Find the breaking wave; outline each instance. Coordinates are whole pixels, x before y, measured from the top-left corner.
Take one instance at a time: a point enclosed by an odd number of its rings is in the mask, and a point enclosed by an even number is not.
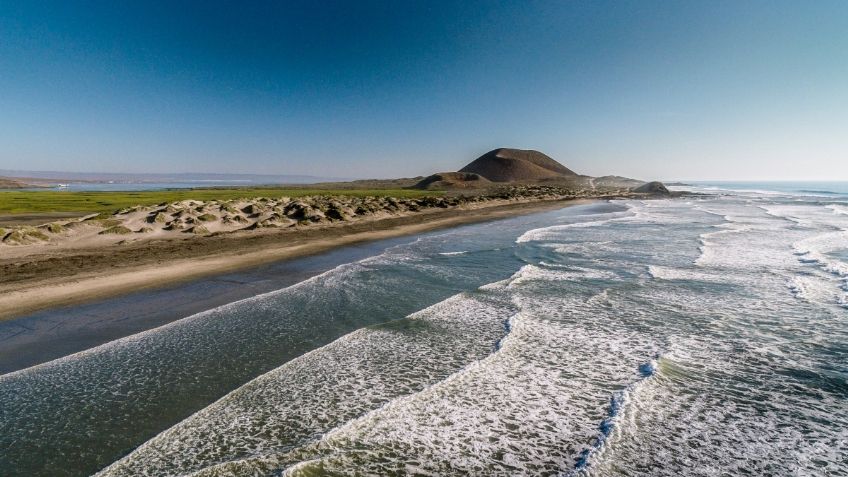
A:
[[[848,216],[804,198],[749,193],[653,201],[612,201],[431,235],[275,294],[234,304],[67,360],[0,379],[1,429],[22,429],[14,441],[66,427],[63,439],[99,430],[117,433],[149,421],[125,418],[143,403],[193,399],[167,426],[149,426],[150,433],[98,467],[102,476],[346,475],[352,472],[367,475],[659,475],[847,475],[848,417],[845,406],[847,371],[840,358],[848,354],[844,296],[848,293]],[[86,403],[85,415],[71,422],[62,414],[77,412],[80,400]],[[76,426],[93,419],[113,419],[103,428]],[[56,411],[45,417],[33,412],[32,401]],[[68,396],[64,406],[50,406],[56,395]],[[171,407],[149,407],[150,414]]]

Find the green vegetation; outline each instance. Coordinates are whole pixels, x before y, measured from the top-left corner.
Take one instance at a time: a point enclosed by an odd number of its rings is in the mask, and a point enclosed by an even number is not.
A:
[[[0,214],[52,213],[56,212],[105,213],[110,214],[119,210],[137,205],[150,206],[162,203],[193,199],[202,201],[217,200],[247,199],[261,197],[299,197],[313,195],[337,195],[361,197],[366,196],[412,198],[437,195],[442,193],[431,191],[396,189],[346,189],[270,188],[221,188],[217,189],[174,189],[154,191],[122,192],[34,191],[0,191]]]
[[[117,225],[112,227],[111,227],[100,232],[100,234],[117,234],[121,235],[133,233],[130,229],[121,225]]]
[[[206,227],[198,225],[193,227],[186,231],[186,232],[200,235],[203,234],[207,234],[210,232],[209,231]]]
[[[39,230],[33,227],[28,227],[23,230],[24,234],[25,232],[26,237],[44,241],[49,240],[48,236]]]
[[[111,219],[93,218],[91,219],[86,219],[85,223],[93,225],[98,225],[105,228],[117,226],[122,224],[121,220],[117,219]]]
[[[3,238],[3,242],[7,243],[16,244],[26,243],[34,241],[45,241],[49,240],[49,237],[38,229],[31,227],[23,227],[23,228],[11,231],[8,235]]]
[[[12,232],[5,236],[3,240],[4,243],[15,244],[25,243],[25,233],[20,230],[12,230]]]

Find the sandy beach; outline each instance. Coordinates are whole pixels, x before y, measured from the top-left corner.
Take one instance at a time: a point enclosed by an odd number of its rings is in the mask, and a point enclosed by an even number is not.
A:
[[[419,233],[464,224],[503,218],[518,214],[547,210],[584,202],[589,199],[560,200],[502,200],[466,205],[450,209],[432,209],[406,215],[382,216],[349,223],[335,223],[305,228],[265,229],[175,240],[154,240],[131,243],[66,248],[53,246],[5,248],[0,264],[0,318],[6,320],[49,308],[84,303],[135,291],[166,286],[211,275],[229,272],[271,262],[320,253],[340,246]]]

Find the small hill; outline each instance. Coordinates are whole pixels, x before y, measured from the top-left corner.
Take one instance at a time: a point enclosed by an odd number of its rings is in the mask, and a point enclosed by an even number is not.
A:
[[[533,150],[525,150],[505,148],[500,148],[488,152],[462,168],[459,172],[478,174],[493,182],[534,181],[578,175],[543,153]]]
[[[492,184],[490,181],[480,175],[475,173],[459,172],[442,172],[427,177],[417,183],[413,187],[417,189],[429,190],[436,189],[465,189],[485,187]]]
[[[4,177],[0,177],[0,189],[18,189],[32,187],[24,183]]]
[[[643,193],[664,195],[668,195],[671,193],[662,182],[656,181],[652,181],[644,184],[638,187],[631,189],[637,193]]]

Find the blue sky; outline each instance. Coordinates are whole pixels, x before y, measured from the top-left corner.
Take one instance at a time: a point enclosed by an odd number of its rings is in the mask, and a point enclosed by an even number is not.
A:
[[[848,179],[848,1],[688,1],[344,2],[0,2],[0,169],[118,172],[201,172],[299,174],[351,177],[411,176],[456,169],[489,149],[502,146],[539,149],[578,172],[594,175],[616,174],[645,179]]]

